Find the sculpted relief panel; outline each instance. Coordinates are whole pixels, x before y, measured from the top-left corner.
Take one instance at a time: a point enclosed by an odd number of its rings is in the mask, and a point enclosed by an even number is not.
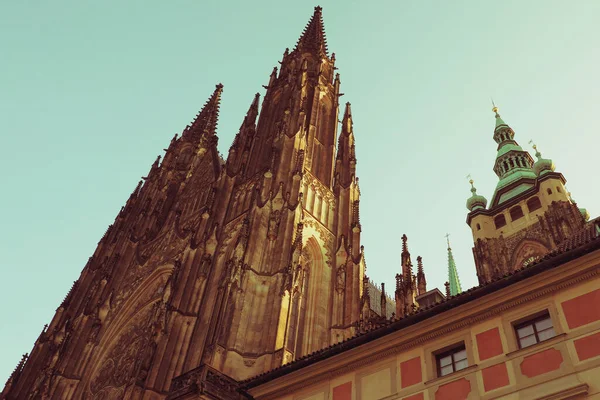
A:
[[[165,287],[172,267],[165,267],[160,269],[143,284],[139,288],[133,296],[133,302],[125,304],[121,312],[113,321],[115,325],[114,330],[109,326],[105,336],[100,344],[100,348],[105,349],[92,371],[89,387],[90,398],[100,400],[124,399],[126,391],[136,383],[144,383],[151,366],[158,339],[164,330],[166,323]]]
[[[120,333],[111,349],[101,363],[93,377],[90,386],[90,390],[91,398],[99,400],[120,399],[124,397],[127,386],[135,382],[135,377],[136,369],[139,369],[141,361],[139,356],[150,344],[150,332],[146,328],[153,309],[153,306],[147,306],[134,317],[126,328]]]

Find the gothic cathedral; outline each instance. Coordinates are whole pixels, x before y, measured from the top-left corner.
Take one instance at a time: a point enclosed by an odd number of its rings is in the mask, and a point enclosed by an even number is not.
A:
[[[238,380],[254,376],[352,336],[364,305],[363,284],[365,267],[360,239],[359,204],[360,191],[356,174],[355,142],[350,104],[346,103],[339,135],[340,77],[335,71],[335,55],[328,52],[320,8],[318,6],[292,52],[285,50],[279,71],[273,70],[259,111],[259,93],[254,98],[224,161],[218,154],[216,130],[223,86],[219,84],[193,122],[171,140],[163,160],[157,159],[107,230],[81,274],[36,343],[24,366],[10,378],[1,398],[58,398],[71,399],[164,398],[173,378],[204,363]]]
[[[600,220],[589,221],[587,210],[578,207],[565,188],[565,178],[536,150],[537,162],[514,139],[515,133],[497,113],[493,137],[498,146],[494,170],[500,179],[488,208],[487,200],[472,186],[467,219],[474,237],[474,256],[480,286],[463,293],[448,241],[449,276],[445,294],[437,289],[428,290],[421,256],[414,274],[406,236],[402,237],[401,270],[397,275],[393,300],[366,277],[359,213],[360,196],[351,106],[349,102],[340,110],[340,78],[335,66],[335,53],[328,53],[320,6],[316,8],[293,51],[285,50],[279,69],[272,70],[262,103],[256,93],[224,160],[218,152],[216,130],[223,86],[219,84],[192,123],[172,139],[163,159],[159,156],[105,233],[49,325],[43,329],[30,355],[23,357],[0,395],[0,399],[235,399],[273,391],[261,399],[276,398],[285,387],[300,391],[321,379],[332,379],[354,368],[361,372],[347,380],[334,399],[349,399],[359,380],[365,392],[390,393],[398,389],[395,382],[385,391],[380,382],[401,376],[402,382],[420,383],[431,393],[444,393],[439,380],[444,364],[434,371],[433,363],[455,343],[422,344],[436,337],[424,320],[467,303],[509,284],[526,278],[528,267],[554,269],[552,256],[600,243]],[[373,357],[384,357],[421,346],[423,352],[407,355],[410,366],[397,372],[363,371]],[[392,342],[380,341],[381,352],[368,352],[368,342],[408,327],[419,333],[411,346],[382,349]],[[315,362],[357,349],[370,354],[350,365],[341,355],[332,373],[327,376]],[[477,368],[469,335],[457,351],[462,367]],[[316,371],[314,379],[294,383],[281,377],[302,368]],[[457,326],[440,330],[440,338],[467,325],[460,311],[456,311]],[[531,311],[547,325],[553,312]],[[522,316],[507,319],[506,327],[523,323]],[[488,310],[468,320],[478,322]],[[395,371],[398,360],[389,363]]]

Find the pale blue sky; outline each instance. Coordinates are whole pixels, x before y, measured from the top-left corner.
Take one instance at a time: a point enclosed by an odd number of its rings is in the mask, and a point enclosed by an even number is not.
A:
[[[286,47],[293,47],[316,4],[308,1],[176,1],[6,0],[0,3],[0,130],[3,153],[0,162],[2,181],[0,242],[2,289],[0,293],[0,385],[6,379],[24,352],[29,352],[43,325],[48,322],[104,232],[155,158],[194,116],[219,81],[225,85],[219,127],[219,149],[225,154],[255,93],[261,89]],[[545,157],[553,158],[578,203],[597,217],[599,190],[596,181],[598,130],[594,116],[600,104],[599,1],[352,1],[321,1],[330,51],[336,52],[345,101],[352,102],[362,196],[361,218],[369,277],[393,289],[393,276],[399,271],[400,237],[406,232],[412,257],[422,254],[429,286],[442,288],[447,275],[445,234],[449,232],[464,290],[477,284],[464,202],[470,194],[465,175],[472,173],[480,193],[490,198],[497,180],[492,170],[496,148],[492,135],[494,120],[489,98],[493,96],[505,121],[516,131],[516,138],[523,147],[533,138]]]

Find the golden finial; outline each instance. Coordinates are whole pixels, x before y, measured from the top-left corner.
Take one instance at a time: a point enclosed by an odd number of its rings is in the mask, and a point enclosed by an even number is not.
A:
[[[498,114],[498,108],[495,104],[493,100],[493,98],[491,99],[493,107],[492,110],[496,115],[496,116],[500,116]]]
[[[532,148],[535,150],[537,150],[537,146],[536,145],[533,141],[534,140],[530,140],[529,143],[530,144],[532,144]]]
[[[472,187],[474,183],[474,181],[469,173],[466,177],[468,180],[469,178],[469,183],[470,183]]]

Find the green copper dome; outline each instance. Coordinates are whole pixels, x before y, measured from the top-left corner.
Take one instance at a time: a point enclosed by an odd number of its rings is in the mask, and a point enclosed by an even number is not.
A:
[[[555,170],[555,166],[552,160],[543,158],[540,152],[538,151],[535,145],[533,147],[536,151],[535,156],[536,154],[537,160],[533,165],[533,169],[536,175],[539,176],[547,172],[552,172]]]
[[[590,215],[586,208],[579,208],[579,210],[583,217],[586,222],[589,221],[590,217]]]
[[[473,180],[470,180],[471,186],[471,191],[472,195],[471,197],[467,199],[466,206],[469,211],[473,211],[479,209],[485,209],[487,205],[487,199],[483,196],[479,195],[476,193],[476,189],[473,185]]]

